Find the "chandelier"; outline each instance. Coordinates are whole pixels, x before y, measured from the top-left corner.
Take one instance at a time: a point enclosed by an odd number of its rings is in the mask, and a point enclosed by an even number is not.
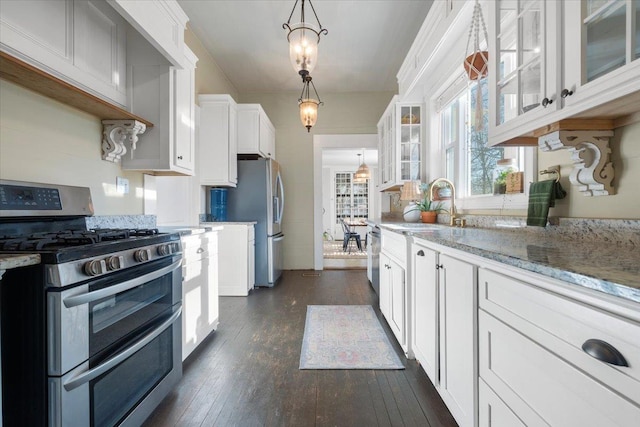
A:
[[[303,78],[303,88],[299,99],[298,100],[300,112],[300,118],[303,125],[307,128],[308,133],[315,124],[317,120],[318,106],[323,105],[323,102],[321,101],[314,84],[310,75],[305,75]],[[311,97],[310,92],[310,86],[314,89],[316,99]]]
[[[322,27],[314,8],[311,0],[307,0],[317,22],[317,26],[305,21],[305,0],[301,0],[300,15],[300,22],[292,24],[291,20],[299,0],[296,0],[288,21],[282,25],[283,29],[288,29],[287,39],[289,43],[289,54],[291,63],[293,67],[303,78],[311,72],[316,65],[318,52],[318,45],[321,34],[328,34],[328,31]]]

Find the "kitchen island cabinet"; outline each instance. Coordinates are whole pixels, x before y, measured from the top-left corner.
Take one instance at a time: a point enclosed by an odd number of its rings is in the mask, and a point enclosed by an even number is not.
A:
[[[218,271],[218,230],[204,233],[181,235],[183,248],[183,303],[182,360],[185,360],[202,341],[217,328],[219,320]]]

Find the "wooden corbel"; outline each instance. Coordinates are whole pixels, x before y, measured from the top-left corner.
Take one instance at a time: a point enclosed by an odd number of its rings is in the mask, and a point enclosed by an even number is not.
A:
[[[585,196],[602,196],[615,194],[615,189],[612,184],[614,177],[614,168],[610,159],[611,149],[609,145],[610,138],[614,135],[613,130],[559,130],[538,137],[538,145],[541,151],[554,151],[560,149],[566,149],[570,151],[574,166],[569,178],[571,183]]]
[[[136,120],[103,120],[102,159],[116,163],[120,161],[122,156],[127,153],[126,140],[131,144],[131,155],[133,159],[133,152],[136,148],[136,144],[138,140],[138,135],[143,134],[146,130],[146,125]]]

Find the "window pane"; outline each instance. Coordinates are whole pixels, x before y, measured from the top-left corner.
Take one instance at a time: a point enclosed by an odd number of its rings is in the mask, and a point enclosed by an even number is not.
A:
[[[445,159],[446,169],[445,174],[446,178],[453,182],[454,182],[455,178],[454,179],[455,169],[455,157],[454,148],[450,148],[446,150],[446,161]]]
[[[503,158],[504,152],[504,148],[491,148],[487,147],[488,137],[488,94],[487,81],[485,79],[480,82],[481,90],[482,127],[480,129],[474,122],[474,120],[470,120],[467,170],[467,178],[469,195],[476,195],[493,194],[493,172],[496,165],[496,161]],[[471,89],[470,98],[470,113],[472,117],[475,116],[478,85],[474,85]]]

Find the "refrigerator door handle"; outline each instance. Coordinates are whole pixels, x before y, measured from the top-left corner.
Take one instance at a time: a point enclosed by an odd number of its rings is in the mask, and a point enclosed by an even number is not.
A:
[[[282,218],[283,214],[285,198],[284,200],[284,189],[282,179],[280,174],[278,171],[277,180],[278,184],[280,191],[279,190],[280,199],[278,199],[278,203],[279,207],[278,211],[278,216],[277,223],[281,223]]]
[[[276,242],[280,241],[284,239],[284,234],[282,234],[278,236],[273,238],[273,241]]]

